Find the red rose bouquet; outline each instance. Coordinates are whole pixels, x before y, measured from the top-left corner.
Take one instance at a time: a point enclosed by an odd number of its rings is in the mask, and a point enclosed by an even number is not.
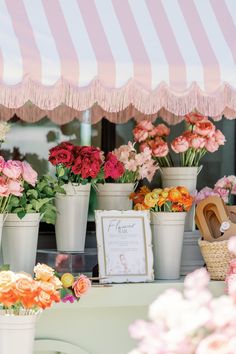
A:
[[[69,183],[69,182],[81,184],[85,184],[93,181],[98,175],[100,171],[104,158],[103,153],[99,148],[91,146],[77,146],[71,143],[67,142],[63,142],[57,146],[50,149],[49,160],[52,165],[56,166],[56,175],[61,185]]]
[[[174,152],[180,156],[180,166],[198,166],[201,159],[208,151],[212,153],[218,150],[220,146],[224,144],[226,140],[225,137],[219,129],[216,129],[215,125],[205,116],[194,113],[190,113],[185,116],[185,121],[187,125],[187,129],[179,136],[174,139],[169,146],[167,142],[167,138],[170,133],[170,129],[164,124],[153,125],[150,121],[143,121],[137,124],[133,131],[135,141],[139,142],[141,151],[148,147],[152,152],[153,157],[156,159],[161,167],[169,167],[174,165],[170,153],[170,147]]]

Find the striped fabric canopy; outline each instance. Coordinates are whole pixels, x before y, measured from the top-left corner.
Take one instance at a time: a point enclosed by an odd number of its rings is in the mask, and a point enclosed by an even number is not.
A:
[[[104,116],[112,121],[123,122],[134,116],[139,120],[144,116],[154,119],[158,114],[171,123],[179,122],[185,114],[195,109],[201,113],[219,119],[223,114],[230,119],[236,117],[236,0],[0,0],[0,119],[8,119],[15,113],[26,121],[37,121],[47,114],[52,120],[63,123],[82,116],[82,111],[92,107],[92,119],[94,123]]]

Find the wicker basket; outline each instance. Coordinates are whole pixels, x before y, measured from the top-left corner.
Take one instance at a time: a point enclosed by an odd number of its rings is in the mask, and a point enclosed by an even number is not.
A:
[[[229,252],[227,246],[228,240],[212,242],[207,241],[199,239],[198,243],[208,271],[212,280],[225,280],[230,261],[236,256]]]

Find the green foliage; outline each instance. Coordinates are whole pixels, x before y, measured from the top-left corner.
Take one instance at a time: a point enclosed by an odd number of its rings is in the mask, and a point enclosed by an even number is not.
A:
[[[40,213],[42,222],[43,221],[50,224],[55,224],[56,218],[56,208],[54,205],[54,200],[56,193],[66,194],[63,188],[59,186],[57,180],[50,176],[42,176],[34,187],[25,182],[23,187],[24,187],[23,195],[20,197],[12,196],[10,199],[7,210],[10,213],[16,213],[21,220],[27,213]]]

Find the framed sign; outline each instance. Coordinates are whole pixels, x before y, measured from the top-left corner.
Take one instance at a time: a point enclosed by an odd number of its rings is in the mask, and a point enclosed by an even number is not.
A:
[[[132,210],[126,211],[105,211],[95,210],[96,232],[98,251],[99,276],[101,283],[145,282],[148,281],[153,281],[154,277],[153,270],[153,264],[152,241],[150,223],[150,216],[149,211],[136,211]]]

